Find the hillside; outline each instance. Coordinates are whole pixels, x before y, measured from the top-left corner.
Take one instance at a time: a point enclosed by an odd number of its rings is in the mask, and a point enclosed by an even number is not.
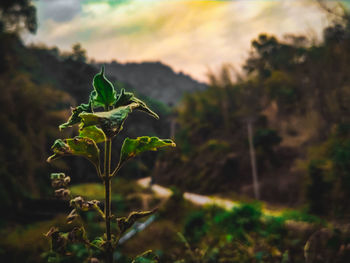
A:
[[[77,127],[59,133],[58,126],[65,121],[71,112],[70,106],[74,107],[87,101],[90,92],[92,88],[92,79],[99,69],[81,60],[74,59],[73,54],[63,54],[56,48],[48,48],[44,46],[26,46],[16,34],[10,34],[2,33],[0,37],[0,88],[2,92],[0,118],[2,122],[0,155],[2,168],[0,183],[2,187],[2,196],[6,203],[0,202],[0,206],[11,204],[6,200],[29,198],[45,196],[49,184],[47,175],[54,169],[45,162],[51,152],[50,148],[55,138],[70,137],[77,133]],[[159,114],[161,120],[156,120],[139,112],[133,112],[115,144],[121,143],[125,137],[133,138],[144,135],[152,135],[162,137],[169,137],[169,125],[167,116],[170,108],[159,101],[137,94],[137,96],[148,104],[150,108]],[[95,181],[96,177],[90,166],[85,165],[83,160],[73,159],[66,161],[70,168],[62,164],[61,169],[73,176],[73,183],[84,181]],[[130,176],[146,176],[152,169],[156,154],[155,153],[147,157],[141,157],[135,162],[125,168],[122,172]],[[114,147],[113,152],[114,157],[119,154],[119,147]],[[20,166],[14,160],[21,158]],[[128,88],[133,89],[130,85],[119,84]],[[116,79],[108,78],[116,84]],[[36,144],[26,146],[28,142]],[[136,168],[142,167],[142,171]],[[120,86],[116,85],[118,91]]]
[[[178,103],[184,93],[197,91],[206,89],[206,85],[196,81],[189,76],[182,73],[183,72],[178,73],[174,72],[172,68],[160,62],[127,63],[123,64],[114,61],[108,64],[103,63],[106,67],[106,74],[114,77],[118,80],[131,86],[139,93],[160,101],[169,105],[174,105]],[[100,67],[101,63],[96,65]]]

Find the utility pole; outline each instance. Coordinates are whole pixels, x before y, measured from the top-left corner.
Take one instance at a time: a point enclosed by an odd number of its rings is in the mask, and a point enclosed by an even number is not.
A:
[[[249,146],[250,156],[252,171],[253,182],[254,194],[255,197],[258,201],[260,198],[260,193],[259,188],[258,175],[256,162],[256,158],[253,140],[253,121],[252,119],[248,119],[247,124],[248,132],[248,136]]]

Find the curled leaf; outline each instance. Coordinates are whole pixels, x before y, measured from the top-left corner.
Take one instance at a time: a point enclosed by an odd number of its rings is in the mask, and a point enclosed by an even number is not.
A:
[[[78,116],[83,112],[92,112],[93,102],[93,98],[96,92],[94,91],[90,94],[89,103],[87,104],[82,104],[74,108],[72,108],[72,113],[70,117],[67,122],[60,125],[59,128],[61,130],[72,126],[81,122],[81,118]]]
[[[96,92],[94,98],[93,96],[94,104],[94,105],[98,106],[107,107],[111,106],[115,103],[116,99],[116,93],[112,83],[105,77],[104,72],[104,68],[103,66],[100,73],[96,74],[93,80],[93,85],[94,89]]]
[[[76,137],[74,138],[66,139],[64,140],[60,139],[56,140],[51,148],[53,150],[54,154],[48,158],[47,162],[49,162],[63,156],[80,156],[84,157],[93,163],[97,168],[99,164],[99,150],[96,144],[93,140],[89,138]]]
[[[125,217],[117,218],[117,222],[119,230],[120,230],[120,234],[124,233],[127,230],[138,220],[145,217],[150,215],[156,212],[158,210],[156,209],[155,209],[151,211],[141,211],[137,212],[135,211],[130,213],[128,217]]]
[[[81,196],[77,196],[79,197],[76,197],[70,200],[70,205],[73,207],[78,207],[76,206],[80,207],[79,206],[81,207],[83,203],[84,202],[85,202],[83,198]]]
[[[145,151],[155,151],[159,148],[168,146],[175,147],[176,145],[172,140],[168,139],[160,139],[157,137],[142,136],[144,137],[139,137],[135,139],[126,138],[123,143],[121,150],[120,159],[118,166],[119,167],[125,162],[131,158]]]
[[[138,105],[134,107],[137,110],[143,111],[147,113],[157,119],[159,119],[159,116],[154,112],[141,100],[135,97],[133,93],[129,92],[125,92],[125,89],[121,89],[121,91],[116,100],[116,103],[114,104],[115,108],[116,108],[129,105],[130,104],[135,103]]]
[[[75,207],[78,208],[83,211],[95,210],[100,208],[98,206],[100,202],[97,200],[86,201],[80,196],[78,196],[70,201],[70,205]]]
[[[75,243],[80,242],[84,243],[87,239],[85,231],[83,227],[74,227],[68,234],[68,240],[71,242]]]
[[[94,125],[93,126],[89,126],[81,129],[79,131],[79,137],[86,137],[91,139],[95,141],[95,143],[100,143],[105,141],[106,139],[106,137],[104,133],[101,129]]]
[[[66,177],[63,179],[58,179],[52,180],[51,184],[53,188],[66,187],[68,186],[66,185],[68,185],[70,181],[70,177]]]
[[[76,209],[83,211],[91,211],[93,210],[98,212],[103,219],[105,218],[105,215],[103,211],[99,208],[100,201],[96,200],[86,201],[80,196],[76,197],[70,201],[70,205]]]
[[[88,113],[83,113],[79,115],[81,117],[83,125],[82,124],[82,129],[91,126],[97,125],[101,127],[105,135],[109,138],[113,137],[121,131],[123,127],[124,122],[128,116],[137,105],[137,104],[133,103],[126,106],[123,106],[106,112]]]

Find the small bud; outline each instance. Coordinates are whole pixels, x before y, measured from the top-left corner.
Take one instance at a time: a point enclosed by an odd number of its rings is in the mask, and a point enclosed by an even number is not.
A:
[[[66,177],[67,176],[63,173],[51,173],[50,178],[52,179],[50,180],[58,179],[62,179]]]
[[[54,179],[56,180],[52,180],[51,184],[53,188],[63,187],[62,186],[61,180]]]
[[[78,206],[80,209],[85,201],[81,196],[77,196],[79,197],[76,197],[70,201],[70,205],[73,206]]]
[[[82,211],[89,211],[89,206],[87,202],[86,202],[82,203],[82,204],[80,208]]]
[[[96,200],[90,200],[92,201],[88,201],[87,204],[89,209],[93,209],[97,206],[99,205],[100,201]]]
[[[100,202],[97,200],[85,201],[81,196],[77,196],[79,197],[76,197],[70,201],[70,205],[73,207],[75,207],[83,211],[87,211],[91,210],[96,209],[96,208]]]
[[[70,180],[70,177],[65,175],[64,173],[52,173],[51,176],[51,184],[53,188],[56,188],[65,187],[69,184]]]
[[[67,185],[70,183],[71,179],[68,175],[67,177],[64,178],[64,182],[66,186]]]
[[[60,188],[60,189],[55,190],[55,195],[57,198],[66,199],[69,197],[70,193],[70,191],[69,190],[64,188]]]

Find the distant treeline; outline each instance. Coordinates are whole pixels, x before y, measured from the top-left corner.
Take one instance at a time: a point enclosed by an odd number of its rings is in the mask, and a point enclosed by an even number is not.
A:
[[[261,194],[263,200],[291,205],[303,205],[313,213],[343,217],[350,213],[350,205],[344,201],[350,199],[350,15],[345,13],[335,14],[335,22],[323,30],[323,40],[318,42],[305,36],[289,35],[282,39],[266,34],[262,34],[252,41],[252,51],[243,68],[244,74],[239,75],[228,65],[224,66],[219,74],[209,74],[210,86],[207,90],[187,96],[177,109],[178,119],[177,141],[178,151],[176,156],[165,155],[163,162],[155,172],[158,181],[193,191],[208,193],[230,192],[234,191],[246,197],[251,197],[253,192],[247,133],[247,124],[252,122],[254,129],[254,144],[256,151]]]

